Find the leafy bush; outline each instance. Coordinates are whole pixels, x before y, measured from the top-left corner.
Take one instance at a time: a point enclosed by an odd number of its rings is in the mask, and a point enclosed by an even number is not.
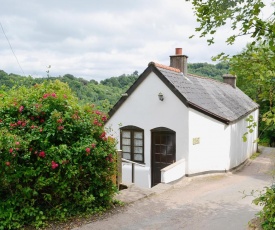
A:
[[[263,229],[266,230],[271,230],[275,229],[275,186],[271,186],[273,187],[266,187],[266,189],[264,193],[262,193],[255,199],[253,201],[254,204],[263,206],[263,208],[258,214],[261,220]]]
[[[79,105],[77,99],[72,94],[68,86],[60,81],[54,81],[36,85],[28,89],[24,87],[14,88],[8,91],[0,91],[0,216],[0,229],[15,229],[27,225],[39,227],[44,225],[46,220],[55,219],[61,219],[81,213],[93,212],[105,208],[111,204],[113,196],[116,190],[111,179],[115,172],[115,164],[113,160],[115,156],[115,142],[113,138],[107,137],[103,127],[106,116],[89,105]]]

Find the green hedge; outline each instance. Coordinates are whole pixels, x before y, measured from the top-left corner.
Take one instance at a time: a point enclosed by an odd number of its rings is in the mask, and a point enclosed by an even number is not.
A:
[[[109,206],[116,189],[111,180],[111,176],[115,173],[115,164],[113,160],[116,153],[114,139],[106,136],[104,129],[104,123],[107,119],[105,115],[94,109],[92,105],[81,106],[67,85],[58,81],[44,83],[28,88],[21,87],[12,89],[8,91],[0,90],[0,229],[14,229],[29,225],[37,227],[43,226],[47,220],[58,219],[58,220],[82,213],[92,212]]]

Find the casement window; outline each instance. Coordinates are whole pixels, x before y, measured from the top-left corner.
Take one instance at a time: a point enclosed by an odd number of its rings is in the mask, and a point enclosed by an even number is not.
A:
[[[134,126],[127,126],[122,128],[121,129],[121,136],[120,140],[122,152],[122,157],[125,159],[141,163],[144,163],[144,130]]]

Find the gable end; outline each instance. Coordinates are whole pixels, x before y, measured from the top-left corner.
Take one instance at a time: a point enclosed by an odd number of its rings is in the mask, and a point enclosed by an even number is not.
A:
[[[125,93],[128,96],[122,96],[119,100],[113,107],[109,112],[109,118],[111,118],[114,114],[127,99],[135,90],[146,78],[151,72],[154,72],[159,78],[175,95],[184,103],[187,108],[188,106],[188,104],[186,99],[176,88],[158,69],[157,67],[156,69],[155,63],[151,62],[146,69],[133,84]]]

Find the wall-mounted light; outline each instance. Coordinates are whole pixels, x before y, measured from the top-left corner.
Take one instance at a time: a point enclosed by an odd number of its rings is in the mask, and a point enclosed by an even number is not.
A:
[[[164,99],[164,97],[162,93],[160,92],[158,95],[160,101],[163,101]]]

